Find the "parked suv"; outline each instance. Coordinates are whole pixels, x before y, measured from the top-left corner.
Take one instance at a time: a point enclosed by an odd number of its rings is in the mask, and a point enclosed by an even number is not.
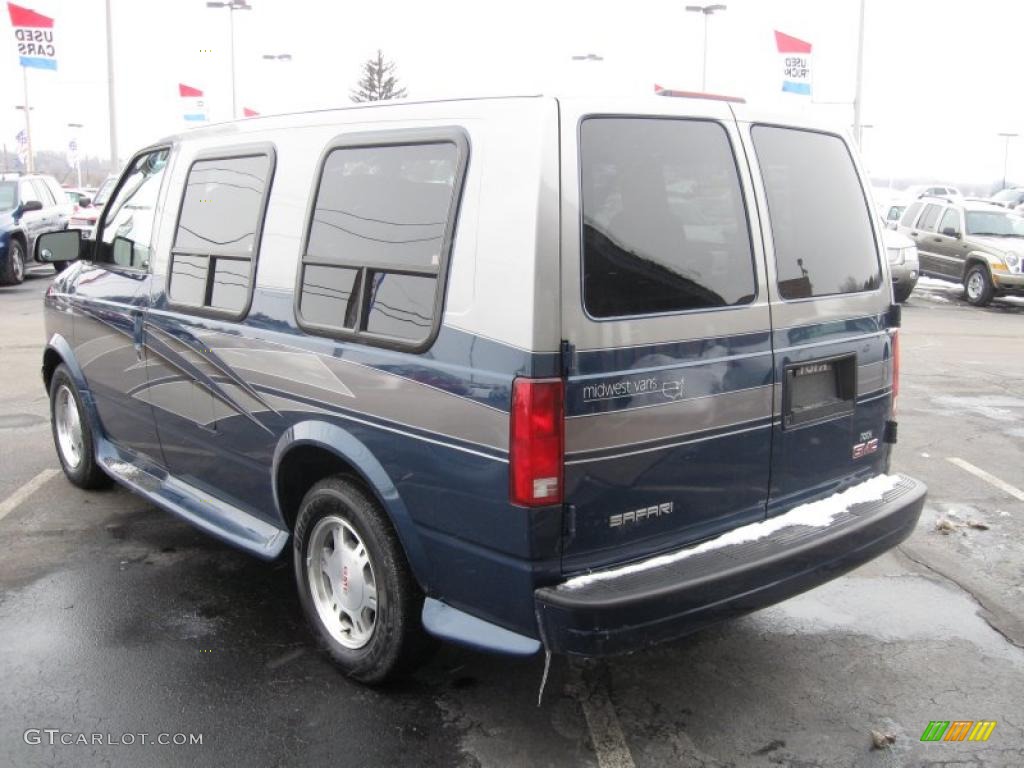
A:
[[[743,104],[697,99],[581,100],[538,97],[393,104],[248,120],[171,137],[136,154],[123,173],[88,243],[77,230],[42,237],[38,252],[48,260],[77,259],[46,295],[47,342],[42,360],[58,457],[70,482],[89,489],[112,479],[224,541],[267,559],[290,553],[300,602],[316,636],[344,671],[362,681],[377,682],[417,661],[426,633],[482,649],[526,656],[541,651],[593,655],[628,652],[783,599],[843,573],[895,545],[913,530],[925,496],[923,484],[890,472],[898,365],[898,319],[878,225],[848,140],[823,124],[768,121]]]
[[[897,230],[907,235],[917,244],[921,274],[964,284],[966,301],[977,306],[985,306],[997,295],[1024,295],[1024,272],[1021,267],[1024,256],[1024,218],[1002,207],[981,201],[956,201],[946,198],[924,198],[908,206]]]
[[[36,239],[40,234],[66,228],[72,205],[55,179],[51,176],[0,174],[0,284],[19,284],[23,281],[26,271],[34,262],[30,257]]]

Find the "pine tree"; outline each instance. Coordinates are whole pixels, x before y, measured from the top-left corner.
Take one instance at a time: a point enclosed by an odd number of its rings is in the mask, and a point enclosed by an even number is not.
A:
[[[350,97],[353,102],[365,102],[403,98],[407,95],[406,88],[399,87],[398,79],[395,74],[396,66],[393,61],[385,61],[381,50],[378,50],[376,57],[368,59],[363,65],[363,73],[356,87],[350,91]]]

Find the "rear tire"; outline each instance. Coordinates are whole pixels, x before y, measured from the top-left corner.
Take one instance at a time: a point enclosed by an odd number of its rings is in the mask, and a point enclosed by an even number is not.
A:
[[[980,307],[986,306],[991,302],[994,295],[994,288],[987,268],[980,264],[975,264],[969,268],[964,280],[964,295],[969,304]]]
[[[66,477],[75,485],[84,489],[95,489],[110,486],[111,480],[97,463],[95,457],[95,440],[79,391],[66,366],[62,364],[55,369],[50,386],[50,404],[51,426],[56,451]]]
[[[0,271],[0,284],[9,285],[16,285],[20,284],[24,281],[25,269],[25,262],[24,249],[19,239],[11,238],[8,243],[8,254],[6,263]]]
[[[902,288],[894,288],[894,299],[896,302],[901,304],[906,302],[909,298],[914,288],[908,289]]]
[[[343,475],[323,480],[312,487],[301,502],[293,537],[293,565],[302,608],[321,646],[346,675],[364,683],[378,684],[415,667],[430,647],[420,621],[424,596],[412,574],[403,550],[382,508],[356,483]]]

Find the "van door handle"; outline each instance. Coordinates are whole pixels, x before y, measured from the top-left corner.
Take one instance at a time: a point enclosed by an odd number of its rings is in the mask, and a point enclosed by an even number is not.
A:
[[[140,363],[143,359],[143,315],[138,312],[134,314],[133,323],[133,345],[137,359]]]

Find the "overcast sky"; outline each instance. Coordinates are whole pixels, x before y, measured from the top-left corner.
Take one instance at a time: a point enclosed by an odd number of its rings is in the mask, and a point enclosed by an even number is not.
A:
[[[245,105],[265,114],[347,104],[362,61],[380,48],[398,64],[399,74],[411,97],[581,91],[649,93],[656,82],[671,88],[699,90],[703,17],[683,11],[687,0],[520,0],[512,4],[466,0],[380,0],[356,3],[339,0],[249,0],[254,10],[235,13],[239,111]],[[998,131],[1024,132],[1019,46],[1024,33],[1024,1],[982,0],[957,3],[928,0],[867,0],[864,95],[865,153],[869,169],[876,175],[920,174],[959,181],[996,179],[1002,175],[1003,147]],[[729,10],[711,17],[707,90],[744,96],[751,103],[819,110],[845,126],[851,124],[855,73],[858,0],[725,0]],[[203,0],[112,0],[120,154],[123,158],[141,145],[183,128],[179,81],[206,91],[212,121],[231,117],[228,11],[207,9]],[[80,144],[91,154],[107,155],[106,71],[103,0],[25,0],[19,3],[56,19],[59,71],[28,70],[35,147],[55,149],[66,146],[69,122],[85,123]],[[0,32],[0,138],[13,152],[16,132],[23,127],[21,73],[9,19],[4,12]],[[814,44],[814,100],[783,95],[774,28]],[[1010,148],[1010,174],[1024,182],[1024,135]],[[594,52],[604,57],[603,62],[573,62],[570,55]],[[292,62],[264,62],[263,53],[291,53]]]

